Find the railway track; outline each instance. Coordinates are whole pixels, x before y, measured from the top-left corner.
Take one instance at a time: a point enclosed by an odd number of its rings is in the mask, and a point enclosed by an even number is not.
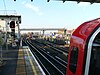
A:
[[[68,53],[68,47],[62,47],[60,46],[59,48],[59,45],[57,45],[46,40],[44,40],[46,44],[47,44],[60,50],[66,53]]]
[[[50,55],[49,53],[45,52],[45,50],[43,48],[39,47],[36,43],[34,43],[28,40],[26,41],[27,44],[29,46],[32,52],[35,56],[38,61],[47,75],[65,75],[66,74],[66,65],[63,60],[61,61],[61,59],[56,56],[56,57],[54,58],[53,56]],[[57,58],[55,59],[55,58]],[[42,44],[41,45],[42,45]],[[60,60],[60,61],[59,61]]]
[[[48,42],[44,40],[38,39],[34,40],[31,40],[31,42],[36,44],[36,42],[38,46],[43,47],[47,47],[43,49],[47,49],[44,51],[48,51],[46,52],[48,53],[55,57],[57,54],[57,56],[65,61],[66,61],[67,64],[68,52],[61,51],[63,50],[60,48],[56,48],[56,47],[55,43],[54,45],[52,44],[48,44]],[[68,47],[67,50],[65,51],[68,51]],[[66,49],[65,47],[64,49]]]
[[[66,47],[60,47],[53,43],[51,43],[45,40],[41,39],[38,39],[34,40],[37,44],[38,42],[40,46],[40,43],[46,45],[44,46],[48,46],[54,49],[60,53],[68,53],[68,48]]]

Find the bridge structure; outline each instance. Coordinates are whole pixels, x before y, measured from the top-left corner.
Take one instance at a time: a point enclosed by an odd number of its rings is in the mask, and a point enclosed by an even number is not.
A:
[[[49,31],[56,30],[63,30],[64,32],[64,34],[66,34],[66,30],[68,29],[65,28],[24,28],[19,30],[21,31],[19,32],[24,31],[42,31],[44,36],[45,31],[51,30]]]
[[[66,30],[66,28],[22,28],[24,29],[20,29],[20,31],[36,31],[37,30],[42,31],[45,30],[43,31],[50,30]]]

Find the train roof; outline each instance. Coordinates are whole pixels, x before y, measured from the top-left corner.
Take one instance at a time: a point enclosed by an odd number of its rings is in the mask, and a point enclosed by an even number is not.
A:
[[[95,19],[90,21],[85,22],[82,24],[73,32],[72,36],[74,36],[84,39],[82,40],[86,40],[89,36],[90,35],[92,34],[95,29],[96,31],[96,27],[97,29],[100,25],[100,18]]]

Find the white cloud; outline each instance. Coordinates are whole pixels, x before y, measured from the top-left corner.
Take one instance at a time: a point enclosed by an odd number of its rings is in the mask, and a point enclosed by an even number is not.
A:
[[[87,7],[88,6],[91,4],[88,2],[81,2],[77,5],[80,7],[84,7],[83,8],[84,11]]]
[[[22,3],[25,7],[30,9],[34,12],[39,15],[43,15],[44,14],[40,11],[39,7],[36,6],[29,3],[26,3],[24,0]]]
[[[25,4],[26,7],[31,9],[36,12],[39,12],[39,8],[35,6],[28,3]]]
[[[43,15],[43,13],[41,12],[39,12],[38,15]]]

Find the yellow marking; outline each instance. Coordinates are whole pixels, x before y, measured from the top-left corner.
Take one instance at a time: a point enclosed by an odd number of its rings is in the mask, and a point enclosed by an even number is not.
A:
[[[35,68],[30,57],[30,55],[27,49],[26,50],[30,63],[31,64],[34,75],[37,75],[36,69]]]
[[[23,53],[22,49],[19,49],[18,53],[18,57],[17,60],[18,58],[17,62],[16,73],[16,75],[20,74],[21,75],[26,75],[25,66],[25,62],[23,57]],[[23,65],[23,66],[22,67],[22,65]]]

